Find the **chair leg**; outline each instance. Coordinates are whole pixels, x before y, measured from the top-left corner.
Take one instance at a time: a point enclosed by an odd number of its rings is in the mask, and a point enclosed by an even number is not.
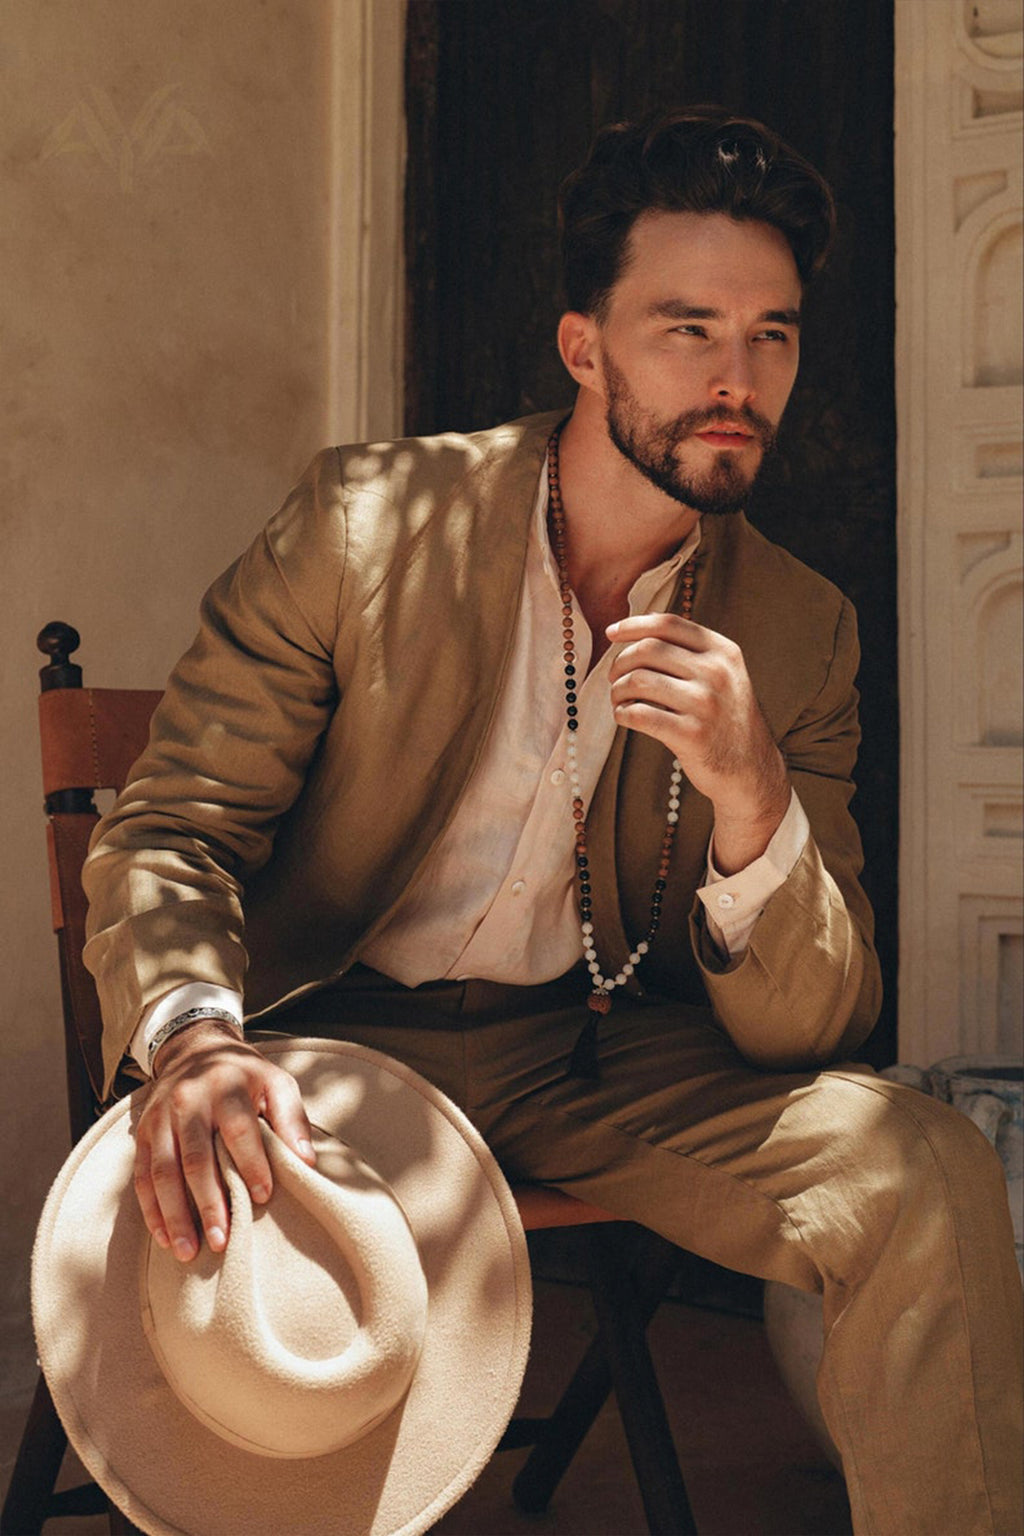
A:
[[[557,1486],[574,1457],[611,1391],[612,1381],[603,1339],[599,1333],[592,1341],[553,1413],[541,1425],[531,1452],[513,1481],[512,1492],[516,1505],[526,1513],[538,1514],[546,1510]]]
[[[647,1319],[638,1305],[635,1288],[607,1232],[595,1227],[589,1234],[596,1310],[608,1355],[609,1367],[648,1523],[651,1536],[698,1536],[668,1423],[663,1400],[646,1339]]]
[[[0,1532],[5,1536],[37,1536],[46,1518],[48,1506],[67,1446],[67,1439],[44,1378],[40,1375],[15,1462],[0,1520]]]
[[[696,1533],[645,1339],[645,1329],[666,1291],[679,1262],[678,1249],[649,1232],[608,1227],[591,1229],[589,1251],[592,1290],[598,1313],[599,1330],[532,1452],[514,1480],[513,1495],[518,1506],[531,1514],[544,1510],[614,1385],[652,1533]],[[627,1246],[640,1247],[634,1264],[635,1280],[628,1271]]]

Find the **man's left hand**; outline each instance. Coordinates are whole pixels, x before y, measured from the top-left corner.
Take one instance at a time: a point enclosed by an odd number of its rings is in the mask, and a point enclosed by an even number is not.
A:
[[[611,697],[616,723],[659,739],[676,756],[691,785],[711,800],[715,811],[714,863],[721,875],[736,873],[763,853],[787,811],[791,792],[785,765],[754,694],[741,649],[734,641],[677,614],[634,615],[608,627],[607,635],[620,649],[610,668]]]

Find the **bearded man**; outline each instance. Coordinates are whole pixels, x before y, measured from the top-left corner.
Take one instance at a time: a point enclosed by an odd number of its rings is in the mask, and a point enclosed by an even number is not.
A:
[[[155,1080],[137,1129],[137,1192],[149,1232],[183,1261],[225,1244],[229,1216],[211,1145],[218,1130],[257,1202],[271,1191],[258,1115],[311,1162],[310,1130],[295,1084],[242,1037],[242,1024],[357,1039],[407,1061],[464,1107],[512,1176],[557,1184],[725,1265],[823,1293],[826,1345],[818,1386],[826,1421],[841,1450],[856,1530],[903,1536],[1019,1530],[1019,1289],[1001,1168],[982,1136],[958,1113],[849,1061],[878,1014],[879,978],[850,802],[857,735],[855,614],[839,591],[752,529],[741,512],[797,376],[802,295],[832,240],[833,201],[819,174],[764,126],[705,108],[605,130],[562,192],[567,308],[557,331],[561,356],[578,389],[574,410],[477,433],[324,451],[248,551],[206,595],[199,637],[173,675],[146,753],[96,839],[86,871],[92,922],[87,957],[103,998],[109,1074],[127,1049]]]

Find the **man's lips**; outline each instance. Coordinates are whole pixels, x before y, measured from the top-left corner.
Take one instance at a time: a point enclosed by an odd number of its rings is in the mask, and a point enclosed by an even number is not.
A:
[[[711,427],[700,431],[695,434],[700,440],[715,448],[741,448],[756,440],[753,434],[736,428],[717,427]]]

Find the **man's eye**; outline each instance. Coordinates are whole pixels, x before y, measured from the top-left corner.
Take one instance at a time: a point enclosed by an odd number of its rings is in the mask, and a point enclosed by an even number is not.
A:
[[[688,323],[673,328],[677,333],[685,335],[706,336],[707,333],[705,328],[699,324]]]
[[[780,342],[784,343],[788,341],[789,337],[788,333],[782,330],[774,329],[759,332],[755,339],[773,342]]]

